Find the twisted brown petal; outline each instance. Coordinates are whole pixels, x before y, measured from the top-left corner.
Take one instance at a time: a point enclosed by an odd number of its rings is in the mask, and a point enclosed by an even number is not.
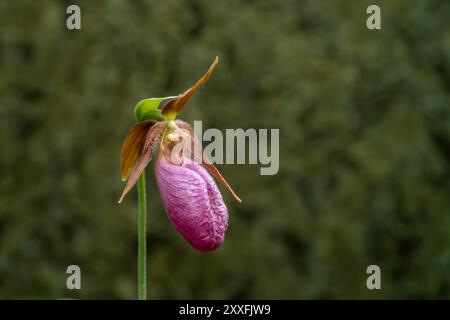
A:
[[[212,175],[222,184],[236,201],[241,202],[243,201],[239,197],[233,190],[226,180],[221,174],[202,149],[202,147],[195,134],[192,127],[187,123],[181,120],[176,120],[175,122],[179,128],[183,129],[188,131],[192,140],[192,145],[190,150],[193,150],[194,155],[192,158],[194,162],[201,163],[209,172]],[[198,159],[200,154],[201,158],[202,159]]]
[[[156,122],[152,121],[144,121],[136,124],[130,129],[124,141],[122,146],[121,157],[121,173],[122,181],[125,181],[128,177],[131,170],[134,167],[140,156],[144,145],[147,133],[150,128]]]
[[[233,190],[226,180],[221,174],[217,168],[214,165],[207,157],[205,153],[203,153],[203,165],[210,173],[212,175],[223,185],[232,196],[235,200],[241,203],[242,201],[239,197]]]
[[[144,145],[138,161],[137,161],[130,174],[126,185],[118,202],[121,203],[126,195],[136,183],[140,175],[152,158],[152,154],[154,147],[158,145],[162,134],[167,123],[167,121],[162,121],[156,123],[148,129],[146,136]]]

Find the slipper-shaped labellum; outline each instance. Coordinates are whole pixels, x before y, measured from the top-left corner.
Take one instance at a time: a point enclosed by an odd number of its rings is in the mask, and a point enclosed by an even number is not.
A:
[[[222,198],[220,191],[212,178],[209,174],[201,165],[186,158],[181,165],[173,164],[168,161],[164,156],[159,156],[155,168],[157,182],[165,208],[174,226],[193,247],[201,251],[205,251],[214,250],[222,244],[228,225],[228,215],[227,208]]]
[[[135,112],[139,121],[129,132],[122,146],[122,180],[128,180],[119,202],[119,204],[134,185],[149,162],[155,149],[159,147],[155,169],[156,179],[165,208],[172,223],[178,232],[196,249],[202,251],[216,250],[223,242],[228,225],[228,211],[221,194],[214,180],[211,175],[218,179],[237,201],[241,201],[215,167],[203,153],[191,127],[186,123],[180,120],[173,120],[193,93],[197,89],[207,80],[217,64],[217,58],[206,74],[192,87],[179,96],[144,100],[138,103]],[[159,109],[144,110],[146,105],[159,103]]]

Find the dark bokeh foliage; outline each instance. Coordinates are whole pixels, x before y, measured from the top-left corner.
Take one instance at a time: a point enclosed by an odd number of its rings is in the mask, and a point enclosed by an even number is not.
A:
[[[119,169],[120,145],[133,120],[132,109],[141,98],[178,94],[192,84],[218,55],[221,63],[209,83],[196,94],[181,115],[187,122],[202,119],[204,128],[280,128],[280,171],[274,176],[259,176],[259,165],[220,165],[220,169],[243,199],[243,204],[236,204],[224,193],[230,211],[230,225],[224,245],[215,253],[197,253],[174,231],[163,209],[151,168],[148,175],[149,195],[149,298],[162,298],[449,298],[450,290],[450,2],[434,0],[413,2],[405,0],[377,1],[328,0],[199,1],[0,1],[0,298],[136,298],[137,203],[134,190],[121,206],[116,203],[122,188]],[[70,31],[65,27],[66,7],[75,2],[82,9],[82,30]],[[382,267],[382,291],[369,291],[366,287],[366,267],[372,263]],[[82,268],[82,291],[67,291],[65,270],[72,263]],[[378,4],[382,10],[382,30],[372,32],[366,28],[367,5]]]

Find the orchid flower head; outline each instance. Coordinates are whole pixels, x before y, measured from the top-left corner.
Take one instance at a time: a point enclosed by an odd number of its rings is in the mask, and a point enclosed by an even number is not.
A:
[[[191,87],[180,95],[163,98],[154,98],[142,100],[136,105],[135,115],[138,122],[130,129],[122,145],[121,162],[122,180],[127,182],[118,203],[123,201],[155,154],[156,155],[155,176],[164,206],[171,221],[178,232],[195,248],[201,251],[209,251],[217,249],[223,241],[228,225],[228,211],[221,194],[214,180],[211,175],[215,177],[230,193],[236,201],[242,202],[214,165],[207,157],[203,151],[201,145],[189,124],[176,118],[195,91],[207,81],[218,64],[217,56],[213,63],[205,74]]]

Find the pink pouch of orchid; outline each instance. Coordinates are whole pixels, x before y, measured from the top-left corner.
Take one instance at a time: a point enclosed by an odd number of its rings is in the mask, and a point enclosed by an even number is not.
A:
[[[164,205],[168,215],[172,223],[180,234],[195,248],[200,251],[209,251],[217,249],[222,243],[228,226],[228,215],[227,208],[223,200],[220,192],[215,182],[203,166],[188,159],[183,159],[183,163],[179,165],[170,163],[163,156],[159,156],[155,168],[157,182]]]

